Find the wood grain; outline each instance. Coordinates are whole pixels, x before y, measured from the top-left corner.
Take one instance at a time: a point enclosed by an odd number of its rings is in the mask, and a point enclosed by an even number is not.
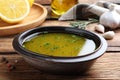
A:
[[[44,4],[50,4],[51,2],[51,0],[35,0],[35,3]]]
[[[7,58],[11,63],[14,63],[15,60],[18,60],[18,63],[15,63],[16,67],[16,69],[12,71],[9,71],[5,65],[1,64],[0,65],[0,79],[3,80],[69,80],[67,79],[72,80],[96,80],[101,79],[99,80],[107,79],[105,80],[112,79],[110,80],[114,79],[112,80],[120,79],[120,66],[119,68],[120,64],[119,65],[120,60],[119,55],[120,57],[120,51],[119,53],[115,54],[117,53],[106,53],[95,62],[95,63],[87,73],[82,75],[67,76],[63,75],[55,75],[43,73],[37,70],[32,67],[27,63],[24,60],[21,56],[16,54],[8,55],[4,55],[0,56],[0,58],[3,56]]]

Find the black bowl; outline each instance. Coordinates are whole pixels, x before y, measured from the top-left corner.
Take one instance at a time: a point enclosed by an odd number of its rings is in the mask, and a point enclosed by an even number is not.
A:
[[[57,26],[48,26],[44,27],[39,27],[29,30],[26,31],[22,33],[15,37],[15,39],[13,41],[13,48],[21,55],[22,55],[25,60],[33,66],[38,69],[44,72],[54,73],[61,74],[70,74],[79,73],[81,74],[86,72],[93,64],[96,60],[98,58],[104,54],[107,48],[107,43],[105,39],[99,35],[97,34],[86,30],[74,28],[69,27]],[[82,36],[86,38],[90,39],[94,41],[97,47],[96,50],[91,53],[85,55],[73,57],[59,57],[51,56],[40,54],[38,54],[34,52],[30,51],[26,49],[22,46],[23,44],[26,40],[27,39],[32,38],[32,37],[42,33],[47,33],[45,32],[50,33],[55,33],[53,32],[62,33],[68,33]]]

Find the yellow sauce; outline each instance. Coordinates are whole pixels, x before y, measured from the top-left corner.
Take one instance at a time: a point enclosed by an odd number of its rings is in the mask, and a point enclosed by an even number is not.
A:
[[[43,54],[52,56],[67,57],[71,57],[78,56],[79,53],[83,47],[86,41],[86,38],[82,37],[81,37],[77,35],[62,33],[43,33],[45,34],[41,34],[32,38],[32,39],[25,41],[23,44],[24,47],[29,50],[35,52],[39,54]]]

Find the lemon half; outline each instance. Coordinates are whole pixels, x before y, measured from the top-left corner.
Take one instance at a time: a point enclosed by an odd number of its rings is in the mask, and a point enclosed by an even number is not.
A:
[[[0,10],[0,18],[6,22],[11,23],[17,23],[24,19],[27,15],[28,17],[29,11],[30,13],[30,8],[29,1],[27,0],[0,0],[0,7],[1,5]]]

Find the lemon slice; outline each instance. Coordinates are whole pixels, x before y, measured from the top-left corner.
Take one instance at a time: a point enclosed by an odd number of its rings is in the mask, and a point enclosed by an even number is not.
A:
[[[28,1],[30,5],[30,7],[33,5],[34,1],[35,0],[28,0]]]
[[[30,11],[30,6],[28,0],[0,0],[0,7],[1,5],[0,10],[0,18],[5,21],[9,23],[17,23],[24,19],[29,13]]]

